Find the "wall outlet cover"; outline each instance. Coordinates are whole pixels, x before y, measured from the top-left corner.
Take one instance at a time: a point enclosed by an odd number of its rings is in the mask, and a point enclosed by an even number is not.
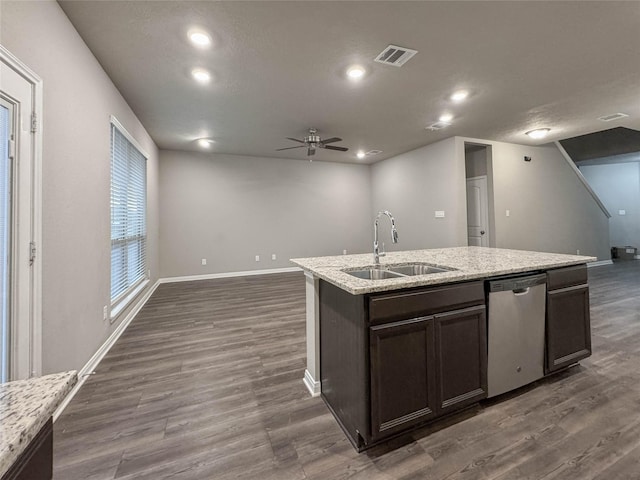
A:
[[[255,261],[258,262],[260,261],[260,256],[258,255],[255,256]]]
[[[274,262],[277,258],[275,252],[274,254],[272,254],[271,258]]]
[[[206,258],[202,258],[201,263],[203,266],[207,265],[207,260]]]
[[[445,211],[435,211],[435,218],[444,218],[445,216]]]

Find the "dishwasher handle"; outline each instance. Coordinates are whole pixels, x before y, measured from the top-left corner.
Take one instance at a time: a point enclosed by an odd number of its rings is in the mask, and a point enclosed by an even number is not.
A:
[[[509,277],[489,281],[489,292],[510,291],[518,291],[522,293],[528,288],[538,285],[546,283],[546,274],[536,274],[536,275]]]
[[[519,288],[512,290],[514,294],[514,295],[519,296],[528,294],[530,290],[530,287],[526,287],[524,288]]]

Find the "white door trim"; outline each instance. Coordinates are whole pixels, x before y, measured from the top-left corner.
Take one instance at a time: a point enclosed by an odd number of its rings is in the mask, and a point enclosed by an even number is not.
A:
[[[0,61],[27,81],[31,87],[31,98],[35,130],[30,137],[32,170],[31,181],[32,208],[31,221],[31,238],[36,248],[36,256],[31,269],[30,288],[31,292],[30,307],[30,357],[29,376],[42,376],[42,249],[42,163],[43,113],[43,83],[40,77],[4,47],[0,44]]]

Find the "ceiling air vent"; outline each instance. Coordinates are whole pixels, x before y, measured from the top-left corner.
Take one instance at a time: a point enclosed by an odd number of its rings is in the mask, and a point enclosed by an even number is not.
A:
[[[629,115],[622,113],[613,113],[615,114],[605,115],[607,116],[598,117],[598,120],[602,121],[607,122],[615,120],[626,117],[630,116]]]
[[[403,65],[418,52],[415,50],[410,49],[393,45],[388,45],[375,59],[376,62],[399,67]]]
[[[382,153],[382,151],[380,150],[372,150],[368,151],[364,154],[368,156],[375,155]]]

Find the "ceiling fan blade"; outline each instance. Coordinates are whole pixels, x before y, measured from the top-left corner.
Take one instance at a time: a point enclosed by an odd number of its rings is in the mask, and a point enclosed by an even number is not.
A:
[[[290,137],[286,137],[287,139],[301,143],[305,143],[305,141]]]
[[[342,141],[342,139],[338,137],[333,137],[322,141],[323,144],[333,143],[337,142]]]
[[[289,147],[278,149],[276,149],[276,151],[289,150],[287,149],[303,148],[304,146],[305,145],[301,145],[299,146]]]
[[[334,146],[328,145],[324,147],[324,148],[332,150],[341,151],[348,151],[348,148],[344,147]]]
[[[315,155],[315,148],[313,148],[309,147],[308,150],[308,156],[312,156]]]

